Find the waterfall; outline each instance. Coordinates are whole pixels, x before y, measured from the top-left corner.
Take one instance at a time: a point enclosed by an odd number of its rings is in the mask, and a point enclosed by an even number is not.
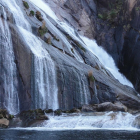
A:
[[[33,84],[32,90],[33,104],[33,108],[38,108],[47,109],[45,108],[54,109],[58,109],[58,105],[57,92],[58,91],[57,87],[55,70],[55,66],[49,54],[42,46],[42,44],[38,38],[33,35],[33,34],[22,28],[18,28],[20,29],[20,31],[24,37],[24,39],[29,47],[33,54],[33,61],[34,59],[32,73],[34,73],[32,80]]]
[[[120,72],[119,74],[118,68],[117,68],[113,59],[110,55],[106,53],[107,52],[102,49],[102,48],[98,46],[94,40],[91,40],[85,37],[78,38],[76,34],[75,33],[74,29],[65,23],[64,22],[60,22],[53,12],[46,3],[41,0],[39,1],[31,0],[29,0],[33,3],[38,7],[44,11],[47,15],[54,19],[57,24],[61,27],[71,36],[75,39],[79,41],[79,42],[83,44],[83,46],[89,50],[95,55],[99,58],[100,62],[113,74],[115,78],[119,80],[119,82],[123,84],[123,85],[127,85],[131,87],[133,87],[133,86],[130,81],[128,81]],[[81,40],[82,38],[82,42]]]
[[[6,22],[7,16],[3,6],[1,6],[0,10],[0,14],[1,12],[3,18],[0,18],[0,65],[0,75],[1,73],[0,80],[0,90],[1,94],[0,96],[5,96],[0,98],[3,98],[3,103],[0,103],[0,106],[7,109],[10,114],[17,114],[19,111],[19,103],[18,92],[17,85],[18,87],[17,72],[16,65],[14,61],[15,61],[15,59],[13,49],[11,36],[8,25],[7,24],[7,20]]]
[[[59,108],[58,103],[57,91],[58,91],[57,87],[55,70],[55,66],[53,61],[48,53],[46,49],[44,49],[42,44],[40,40],[30,32],[31,30],[30,24],[28,22],[25,18],[20,8],[17,3],[18,1],[13,0],[9,1],[4,1],[2,0],[3,4],[4,5],[12,12],[17,26],[19,29],[19,30],[23,37],[23,41],[24,40],[31,51],[33,55],[33,67],[32,71],[33,73],[31,78],[32,84],[32,88],[31,86],[32,91],[31,95],[32,95],[33,104],[32,105],[32,109],[40,108],[43,109],[52,108],[50,109],[55,109]]]
[[[113,74],[115,78],[119,80],[119,82],[123,84],[123,85],[127,85],[131,87],[133,87],[133,86],[130,81],[128,81],[120,72],[119,74],[118,68],[117,68],[113,59],[108,53],[107,55],[107,52],[100,47],[99,47],[95,41],[96,40],[91,40],[85,37],[81,37],[84,42],[85,42],[86,46],[86,48],[90,50],[93,54],[97,56],[102,64]]]
[[[80,62],[84,63],[83,59],[81,57],[77,52],[71,45],[68,41],[66,37],[66,36],[63,35],[51,22],[47,19],[46,15],[47,15],[51,17],[55,20],[56,24],[57,24],[61,25],[60,24],[57,18],[53,12],[46,3],[45,4],[42,0],[38,1],[34,0],[30,0],[35,6],[40,8],[43,12],[42,11],[43,18],[45,21],[47,25],[47,28],[51,27],[49,28],[51,28],[51,32],[55,32],[53,33],[55,34],[62,39],[63,42],[71,54],[72,55]],[[72,53],[71,49],[73,49],[73,52],[75,53]],[[49,12],[49,15],[48,14]]]

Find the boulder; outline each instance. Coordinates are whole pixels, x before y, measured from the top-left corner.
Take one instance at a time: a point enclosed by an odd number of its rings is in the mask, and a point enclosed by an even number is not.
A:
[[[62,115],[62,110],[60,109],[58,109],[54,111],[54,114],[58,116]]]
[[[9,120],[8,120],[4,118],[2,119],[0,119],[0,127],[2,127],[7,128],[9,125]]]
[[[52,113],[54,111],[51,109],[47,109],[49,110],[45,110],[45,113]]]
[[[81,112],[80,109],[74,108],[70,110],[70,113],[80,113]]]
[[[94,105],[83,105],[82,108],[82,112],[92,112],[96,111],[98,106],[96,105],[92,106]]]
[[[106,103],[102,103],[98,105],[97,110],[102,112],[107,111],[118,111],[127,112],[127,107],[122,104],[119,102],[117,102],[114,104],[110,102],[104,102]]]

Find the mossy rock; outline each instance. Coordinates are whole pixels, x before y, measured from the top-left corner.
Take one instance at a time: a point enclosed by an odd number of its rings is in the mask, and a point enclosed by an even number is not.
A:
[[[44,114],[44,111],[41,109],[36,109],[36,113]]]
[[[23,1],[23,4],[26,9],[29,9],[29,6],[27,2],[25,1]]]
[[[62,115],[62,110],[60,109],[58,109],[54,111],[54,114],[58,116]]]
[[[45,110],[45,113],[52,113],[54,111],[51,109],[47,109],[49,110]]]

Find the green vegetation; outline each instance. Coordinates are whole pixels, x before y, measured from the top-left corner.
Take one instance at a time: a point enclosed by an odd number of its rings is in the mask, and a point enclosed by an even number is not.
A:
[[[23,4],[26,9],[29,9],[29,6],[27,2],[25,1],[23,1]]]
[[[122,9],[123,1],[121,0],[116,0],[116,3],[110,3],[108,4],[109,8],[109,10],[100,11],[98,14],[98,18],[102,19],[103,20],[107,20],[111,22],[112,22],[116,19],[118,14],[121,10]]]
[[[125,31],[128,31],[130,28],[131,27],[129,23],[128,25],[124,25],[123,28]]]
[[[9,117],[9,119],[13,119],[14,117],[15,116],[10,114]]]
[[[75,41],[76,45],[82,50],[85,52],[86,52],[86,49],[80,44],[78,43],[80,42]]]
[[[30,16],[34,16],[35,15],[34,11],[31,10],[30,12]]]
[[[139,7],[135,7],[135,10],[138,11],[140,10],[140,5]]]
[[[88,77],[91,82],[94,82],[95,78],[94,79],[93,72],[91,71],[88,72]]]
[[[46,26],[44,27],[40,27],[38,30],[39,35],[42,36],[46,33],[48,32],[48,30]]]

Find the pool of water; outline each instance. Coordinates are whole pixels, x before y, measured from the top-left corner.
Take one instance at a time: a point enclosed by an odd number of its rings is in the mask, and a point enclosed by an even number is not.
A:
[[[38,130],[28,129],[0,129],[0,140],[140,140],[140,131],[132,130],[134,131],[128,130],[59,130],[55,131],[51,130],[48,131],[39,129]]]

